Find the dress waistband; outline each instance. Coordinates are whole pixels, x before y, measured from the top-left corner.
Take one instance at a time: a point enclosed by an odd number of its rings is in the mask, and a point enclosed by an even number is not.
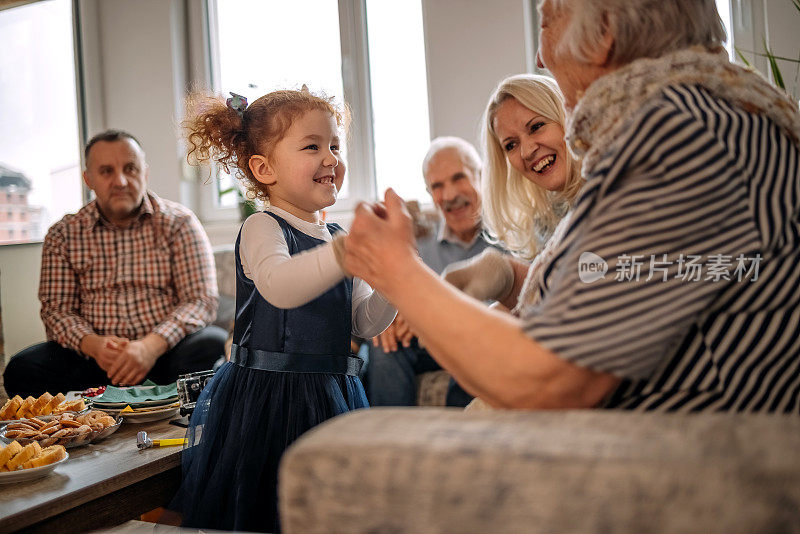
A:
[[[342,374],[357,377],[363,364],[363,359],[350,355],[326,355],[264,351],[255,349],[251,349],[232,344],[230,361],[244,367],[277,372]]]

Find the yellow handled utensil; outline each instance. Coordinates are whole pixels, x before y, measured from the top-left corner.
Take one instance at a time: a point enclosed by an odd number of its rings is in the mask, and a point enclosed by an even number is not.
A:
[[[187,440],[184,438],[158,439],[150,439],[145,431],[139,431],[137,434],[137,447],[141,450],[153,447],[178,446],[186,444]]]

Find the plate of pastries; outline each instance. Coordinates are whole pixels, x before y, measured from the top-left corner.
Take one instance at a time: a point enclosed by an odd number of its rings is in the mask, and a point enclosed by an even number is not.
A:
[[[53,445],[43,448],[36,440],[24,446],[17,441],[12,441],[0,449],[0,484],[25,481],[40,478],[50,473],[59,465],[67,460],[69,455],[63,445]]]
[[[90,410],[77,414],[69,412],[54,416],[47,420],[37,417],[32,417],[13,421],[6,424],[0,429],[0,439],[7,443],[17,441],[24,446],[35,442],[43,448],[55,445],[60,445],[67,448],[75,447],[98,441],[107,437],[117,430],[122,423],[122,419],[112,417],[100,410]]]
[[[45,420],[70,412],[80,412],[86,409],[86,405],[82,399],[67,401],[64,393],[59,393],[54,396],[47,392],[36,398],[30,396],[24,399],[17,395],[6,402],[0,409],[0,424],[33,417]]]

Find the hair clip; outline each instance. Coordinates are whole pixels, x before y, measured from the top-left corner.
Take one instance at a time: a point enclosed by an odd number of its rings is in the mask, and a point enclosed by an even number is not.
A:
[[[233,110],[236,111],[239,116],[242,117],[244,112],[248,105],[246,97],[230,92],[232,96],[226,100],[226,105]]]

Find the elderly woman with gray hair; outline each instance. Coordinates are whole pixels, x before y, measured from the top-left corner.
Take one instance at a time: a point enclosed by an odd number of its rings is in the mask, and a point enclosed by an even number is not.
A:
[[[725,33],[712,0],[545,0],[540,3],[540,63],[549,68],[563,91],[568,111],[566,135],[569,148],[582,159],[582,173],[587,182],[578,197],[565,235],[548,264],[537,274],[538,301],[516,317],[489,310],[445,283],[421,263],[414,252],[410,221],[398,196],[388,190],[384,206],[361,205],[344,244],[343,264],[393,301],[436,358],[464,387],[494,406],[516,408],[613,407],[638,410],[725,411],[800,413],[800,124],[798,105],[755,73],[731,64],[721,46]]]

